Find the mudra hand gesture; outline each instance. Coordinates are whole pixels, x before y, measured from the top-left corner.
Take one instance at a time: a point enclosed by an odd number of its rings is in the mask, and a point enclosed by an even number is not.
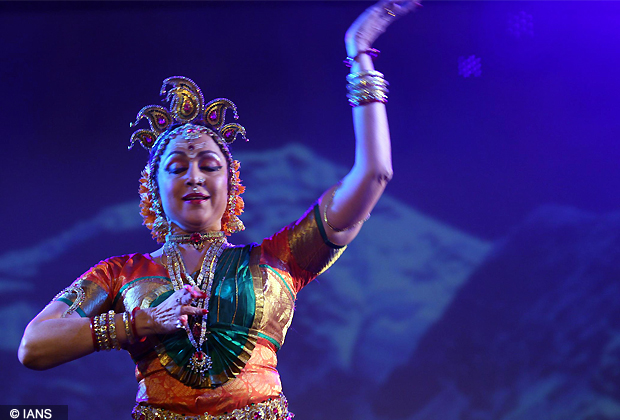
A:
[[[345,43],[348,57],[354,58],[371,48],[374,42],[387,28],[394,21],[412,11],[421,5],[421,0],[408,0],[402,1],[382,0],[365,10],[354,22],[347,31],[345,35]]]
[[[172,333],[186,325],[188,321],[188,316],[206,316],[207,310],[192,306],[192,302],[197,299],[205,299],[207,295],[196,286],[187,285],[181,289],[176,291],[161,304],[152,308],[142,309],[148,316],[147,328],[149,333],[160,334]]]

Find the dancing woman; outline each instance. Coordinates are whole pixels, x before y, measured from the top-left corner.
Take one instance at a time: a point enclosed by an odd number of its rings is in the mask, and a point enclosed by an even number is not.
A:
[[[387,84],[382,74],[374,70],[372,59],[378,52],[371,45],[393,20],[416,8],[413,2],[382,1],[366,10],[347,31],[345,41],[351,72],[347,78],[356,139],[354,168],[337,184],[328,189],[301,218],[259,244],[231,245],[226,236],[242,230],[243,190],[239,177],[239,164],[229,152],[229,144],[238,136],[245,137],[245,129],[236,123],[225,123],[226,110],[237,111],[233,103],[222,98],[206,102],[199,87],[190,79],[178,76],[165,79],[162,90],[169,107],[150,105],[139,111],[136,123],[145,118],[151,127],[135,131],[130,144],[139,143],[151,152],[140,183],[141,211],[145,224],[162,247],[152,253],[117,256],[101,261],[56,296],[27,326],[18,353],[22,364],[33,369],[47,369],[97,351],[127,349],[135,362],[138,391],[132,417],[137,420],[166,419],[240,419],[292,419],[280,382],[276,357],[292,319],[295,297],[302,288],[332,264],[356,236],[392,176],[388,125],[386,116]]]

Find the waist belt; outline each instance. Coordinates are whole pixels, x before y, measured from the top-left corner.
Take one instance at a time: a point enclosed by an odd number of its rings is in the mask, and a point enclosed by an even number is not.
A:
[[[132,416],[133,420],[292,420],[295,415],[288,410],[288,402],[282,393],[280,396],[259,403],[248,405],[242,408],[233,410],[232,412],[214,416],[206,413],[205,414],[193,416],[180,414],[161,408],[154,407],[147,404],[140,403],[135,406],[132,412]]]

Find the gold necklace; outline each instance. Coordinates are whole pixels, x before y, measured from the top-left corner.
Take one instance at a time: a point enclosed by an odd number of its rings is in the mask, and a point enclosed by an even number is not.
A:
[[[189,234],[175,234],[177,235],[169,234],[166,237],[166,242],[170,242],[184,244],[191,244],[196,249],[200,251],[204,246],[205,242],[212,241],[210,240],[224,238],[226,234],[222,231],[211,231],[202,233],[200,232],[196,232]]]
[[[225,248],[229,245],[223,235],[209,241],[209,247],[206,252],[202,262],[200,270],[195,279],[188,273],[182,258],[177,242],[167,241],[164,245],[164,252],[166,259],[168,271],[175,290],[179,290],[184,287],[184,277],[190,285],[199,287],[205,293],[206,297],[202,299],[197,299],[196,307],[203,309],[207,308],[211,292],[216,265],[219,257]],[[212,366],[212,361],[209,355],[203,350],[203,346],[207,340],[207,318],[205,314],[202,318],[199,331],[192,331],[188,322],[184,327],[189,339],[195,350],[189,361],[189,369],[197,374],[204,375]],[[198,335],[197,341],[194,334]],[[194,328],[199,324],[195,323]]]

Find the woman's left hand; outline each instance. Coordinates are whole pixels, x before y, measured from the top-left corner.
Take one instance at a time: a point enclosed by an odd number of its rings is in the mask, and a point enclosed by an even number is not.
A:
[[[386,0],[382,0],[365,10],[355,21],[346,32],[345,37],[345,43],[348,56],[352,58],[357,56],[360,52],[365,51],[372,47],[374,42],[387,28],[394,21],[410,12],[421,5],[421,0],[406,0],[402,1]]]
[[[192,302],[197,299],[204,299],[208,296],[197,287],[187,285],[181,289],[176,291],[158,306],[151,308],[142,309],[136,312],[136,328],[139,336],[144,336],[152,334],[166,334],[173,333],[178,329],[186,325],[188,321],[188,316],[206,316],[207,310],[192,306]]]

